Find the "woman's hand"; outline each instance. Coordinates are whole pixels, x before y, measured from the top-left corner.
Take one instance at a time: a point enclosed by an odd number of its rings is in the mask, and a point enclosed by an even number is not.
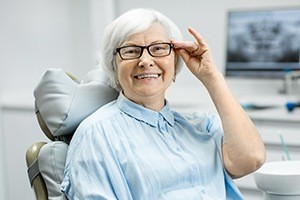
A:
[[[188,30],[190,34],[194,37],[196,41],[195,42],[187,41],[178,41],[172,40],[171,42],[174,46],[175,52],[182,57],[186,65],[190,70],[200,81],[204,83],[207,82],[204,80],[209,80],[218,72],[216,68],[213,60],[208,46],[199,33],[192,28],[189,28]]]

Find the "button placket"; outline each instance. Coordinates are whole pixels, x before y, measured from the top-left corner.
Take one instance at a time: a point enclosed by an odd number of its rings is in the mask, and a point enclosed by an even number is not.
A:
[[[166,137],[169,137],[169,132],[168,134],[166,126],[168,124],[166,123],[161,115],[159,115],[158,120],[158,128],[161,133]]]
[[[158,124],[158,129],[159,131],[167,140],[169,147],[172,147],[172,149],[178,152],[181,152],[182,150],[182,148],[177,144],[176,139],[172,136],[172,132],[168,127],[167,128],[168,124],[161,115],[159,115]]]
[[[200,166],[196,163],[192,165],[193,173],[193,180],[195,184],[200,184],[201,180],[201,175]]]

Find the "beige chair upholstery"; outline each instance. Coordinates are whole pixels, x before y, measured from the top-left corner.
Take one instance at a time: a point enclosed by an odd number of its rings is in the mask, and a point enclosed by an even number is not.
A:
[[[34,190],[36,197],[37,200],[48,200],[48,195],[46,186],[42,176],[40,173],[36,173],[35,176],[31,182],[31,184],[34,189]],[[38,142],[29,147],[26,153],[26,159],[27,165],[28,167],[32,166],[37,159],[41,148],[43,148],[41,147],[47,143],[45,142]]]

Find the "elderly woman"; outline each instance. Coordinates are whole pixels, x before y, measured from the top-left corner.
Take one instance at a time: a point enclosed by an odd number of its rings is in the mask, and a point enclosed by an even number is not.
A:
[[[232,179],[244,176],[258,169],[265,162],[265,152],[263,143],[256,129],[242,108],[232,95],[221,73],[217,71],[212,59],[208,46],[199,34],[192,27],[187,30],[195,38],[194,42],[182,41],[181,33],[175,24],[159,12],[148,9],[136,9],[127,12],[111,23],[106,29],[104,38],[102,67],[104,67],[110,78],[110,85],[120,91],[118,99],[102,107],[82,122],[76,131],[69,147],[62,190],[69,200],[87,200],[91,199],[150,200],[166,199],[170,200],[229,199],[244,199]],[[201,112],[185,115],[172,110],[165,96],[166,91],[179,72],[183,61],[189,69],[207,89],[218,111],[218,115]]]

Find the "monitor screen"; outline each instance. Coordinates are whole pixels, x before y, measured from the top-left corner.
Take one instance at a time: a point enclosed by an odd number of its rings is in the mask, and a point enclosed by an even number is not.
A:
[[[227,17],[227,37],[226,60],[226,66],[225,71],[227,77],[265,78],[277,79],[283,77],[287,71],[296,70],[300,70],[300,8],[292,8],[288,9],[251,10],[229,11]]]

